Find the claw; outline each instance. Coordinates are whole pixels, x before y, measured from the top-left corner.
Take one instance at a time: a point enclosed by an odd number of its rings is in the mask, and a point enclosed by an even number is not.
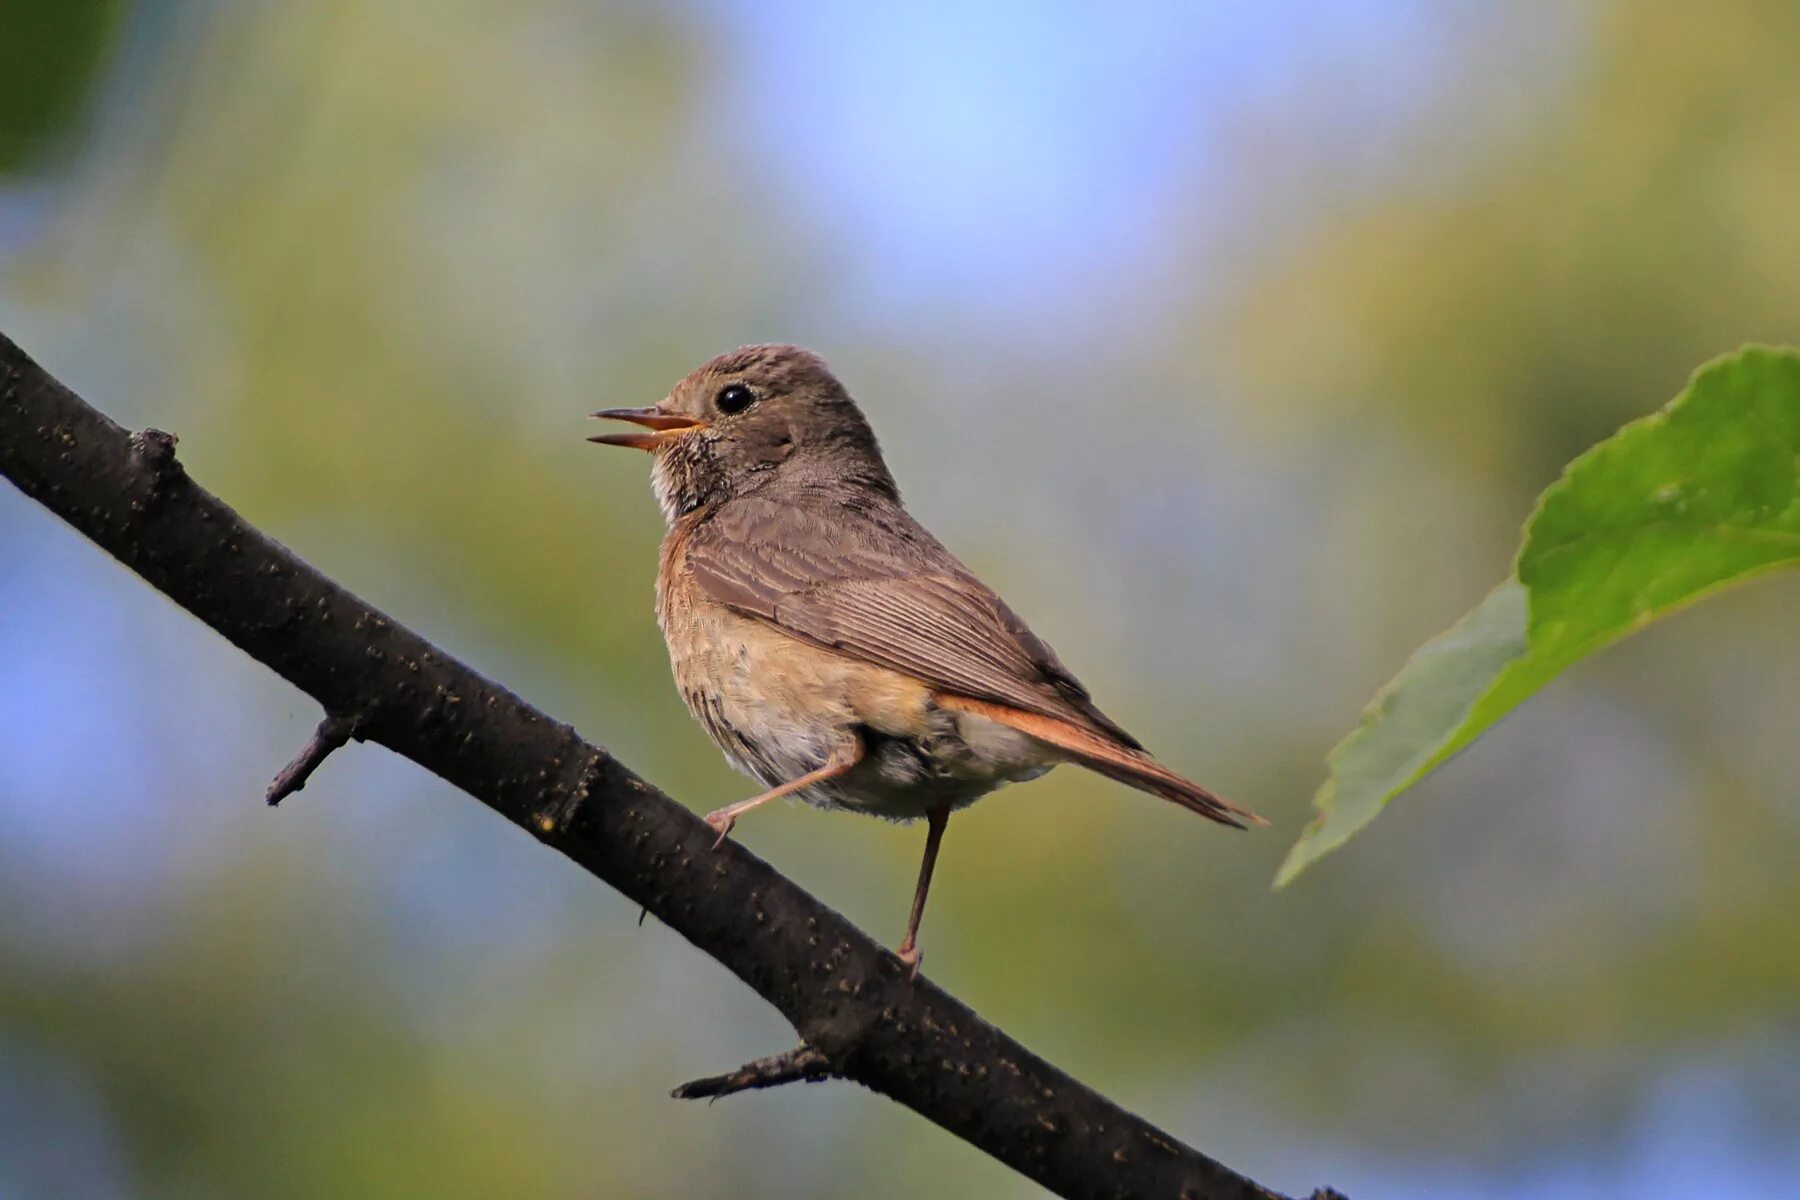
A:
[[[923,957],[922,951],[909,938],[896,952],[897,957],[910,968],[910,978],[915,981],[918,977]]]
[[[708,815],[705,819],[706,825],[718,831],[718,836],[713,844],[713,849],[717,850],[723,845],[736,822],[736,817],[727,812],[723,810]]]

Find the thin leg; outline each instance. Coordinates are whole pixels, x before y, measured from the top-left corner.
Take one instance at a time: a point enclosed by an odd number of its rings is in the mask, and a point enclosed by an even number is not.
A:
[[[916,939],[941,842],[950,813],[949,807],[932,809],[927,812],[928,835],[906,933],[896,955],[911,967],[915,979],[923,958],[917,947]]]
[[[861,737],[853,737],[830,755],[824,765],[813,771],[758,795],[714,811],[705,817],[705,822],[719,833],[713,848],[722,845],[739,816],[770,801],[802,790],[813,785],[841,776],[856,766],[865,755]]]

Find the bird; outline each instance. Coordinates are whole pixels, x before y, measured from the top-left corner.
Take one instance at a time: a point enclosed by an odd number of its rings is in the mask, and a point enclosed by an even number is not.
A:
[[[732,765],[767,789],[705,816],[720,847],[744,814],[782,796],[903,822],[925,819],[928,834],[899,958],[916,977],[921,960],[918,932],[949,815],[1001,786],[1038,778],[1059,764],[1074,763],[1233,828],[1267,822],[1162,765],[1125,729],[1103,713],[1049,645],[905,509],[870,422],[820,356],[794,345],[761,344],[726,352],[690,372],[656,405],[592,413],[643,430],[592,436],[590,442],[650,452],[652,489],[665,520],[655,584],[657,617],[684,705]]]

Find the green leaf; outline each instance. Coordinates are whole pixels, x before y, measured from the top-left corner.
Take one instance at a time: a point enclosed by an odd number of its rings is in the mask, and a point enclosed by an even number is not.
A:
[[[1576,459],[1542,496],[1526,530],[1514,575],[1456,625],[1423,646],[1372,702],[1359,725],[1328,757],[1329,776],[1313,799],[1317,815],[1288,854],[1275,879],[1279,888],[1373,820],[1387,802],[1452,757],[1570,665],[1655,620],[1739,580],[1800,562],[1800,352],[1751,346],[1701,367],[1686,390],[1662,411],[1633,423]]]

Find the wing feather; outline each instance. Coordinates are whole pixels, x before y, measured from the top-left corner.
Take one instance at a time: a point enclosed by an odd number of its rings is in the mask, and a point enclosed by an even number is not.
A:
[[[903,510],[842,503],[826,495],[780,505],[753,496],[734,499],[706,516],[690,533],[684,557],[695,580],[711,598],[810,641],[913,676],[935,688],[1076,723],[1130,749],[1139,743],[1101,712],[1052,650],[997,596]]]

